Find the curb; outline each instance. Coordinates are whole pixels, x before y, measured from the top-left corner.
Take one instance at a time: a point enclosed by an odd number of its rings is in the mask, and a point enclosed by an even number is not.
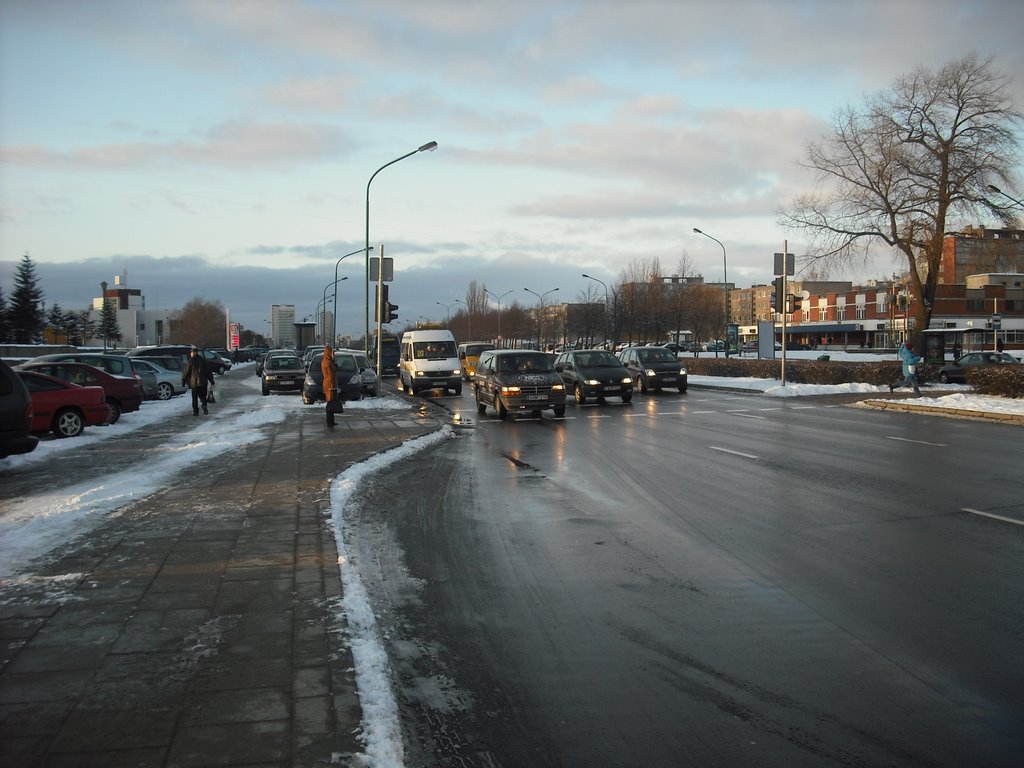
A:
[[[1024,415],[979,411],[973,411],[935,406],[920,405],[904,400],[866,400],[853,404],[853,407],[872,408],[870,409],[910,412],[954,418],[985,421],[991,421],[1020,426],[1024,426]]]

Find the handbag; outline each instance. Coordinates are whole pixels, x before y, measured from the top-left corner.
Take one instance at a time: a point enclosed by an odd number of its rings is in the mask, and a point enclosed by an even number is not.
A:
[[[911,375],[916,373],[916,364],[911,364],[909,365],[908,366],[908,371]]]
[[[207,403],[216,403],[216,400],[213,387],[210,387],[208,391],[207,398]]]

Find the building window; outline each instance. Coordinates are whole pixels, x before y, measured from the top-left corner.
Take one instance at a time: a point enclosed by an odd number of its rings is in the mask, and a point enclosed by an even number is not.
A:
[[[861,320],[866,319],[866,306],[864,305],[858,304],[856,308],[856,319]]]
[[[846,319],[846,305],[839,305],[837,308],[837,320],[842,321]]]
[[[819,309],[819,321],[827,321],[827,307],[822,305]]]
[[[966,303],[968,311],[977,312],[983,312],[985,303],[984,299],[968,299]]]

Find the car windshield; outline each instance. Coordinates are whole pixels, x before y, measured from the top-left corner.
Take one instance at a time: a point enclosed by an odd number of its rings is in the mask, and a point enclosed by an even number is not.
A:
[[[576,355],[577,364],[584,367],[621,367],[621,363],[615,356],[608,352],[602,351],[597,351],[593,352],[584,352]]]
[[[302,362],[296,357],[282,356],[278,356],[270,359],[267,364],[268,370],[280,370],[303,369]]]
[[[413,346],[415,359],[425,359],[452,358],[457,357],[455,342],[448,340],[440,340],[438,341],[426,341],[414,342]]]
[[[638,350],[638,357],[641,363],[669,362],[675,362],[677,358],[668,350],[664,348],[653,348]]]
[[[515,372],[523,373],[538,372],[550,372],[554,370],[551,362],[546,355],[540,354],[532,354],[528,355],[511,355],[502,357],[499,366],[499,371],[508,373]]]

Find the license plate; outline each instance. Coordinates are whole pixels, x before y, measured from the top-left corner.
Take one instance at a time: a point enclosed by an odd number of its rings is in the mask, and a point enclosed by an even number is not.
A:
[[[661,381],[668,382],[674,382],[676,381],[676,377],[674,376],[663,376]]]
[[[618,386],[604,386],[602,391],[617,391],[621,388]]]
[[[541,394],[535,394],[533,395],[529,395],[527,399],[531,401],[546,400],[548,396]]]

